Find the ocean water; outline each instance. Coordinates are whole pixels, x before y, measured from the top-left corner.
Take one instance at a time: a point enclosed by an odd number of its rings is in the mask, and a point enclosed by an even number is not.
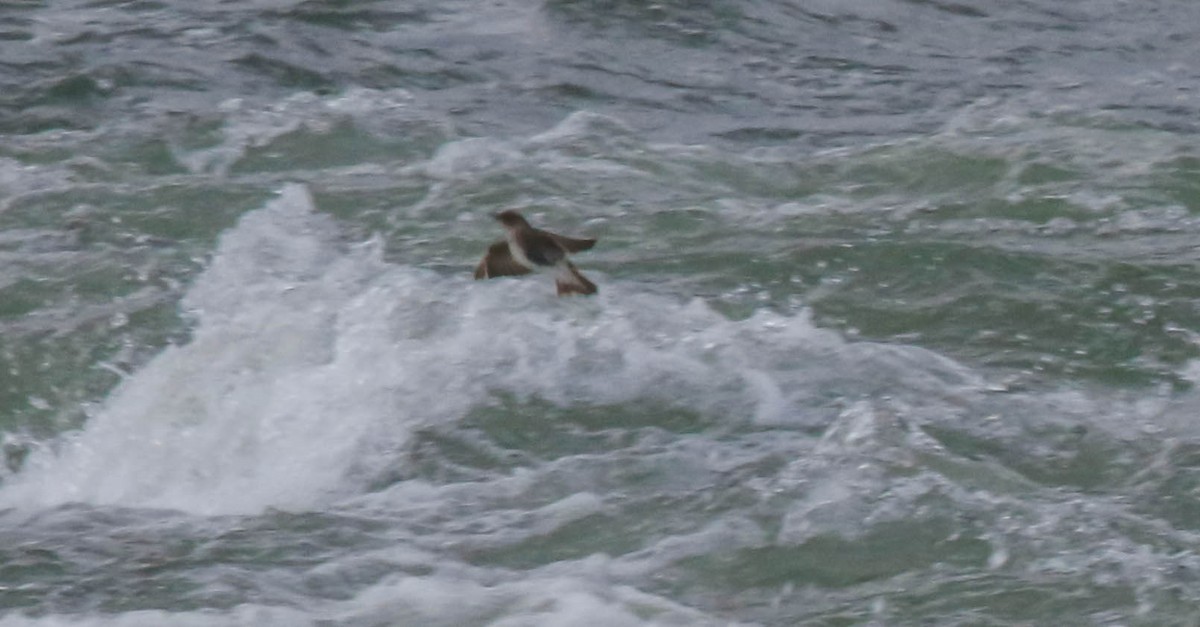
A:
[[[0,626],[205,626],[1196,625],[1200,620],[1200,38],[1200,5],[1182,0],[754,2],[206,0],[21,0],[0,5]],[[600,239],[576,264],[601,287],[597,297],[558,299],[549,276],[472,281],[473,265],[501,231],[488,214],[512,206],[552,231]]]

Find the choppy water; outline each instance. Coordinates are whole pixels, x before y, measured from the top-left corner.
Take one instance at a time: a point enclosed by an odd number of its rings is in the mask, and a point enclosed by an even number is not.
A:
[[[24,0],[0,8],[0,625],[1013,625],[1036,624],[1191,625],[1200,620],[1200,242],[1200,5],[1180,0],[987,3],[898,0],[863,2],[447,2]],[[602,288],[595,299],[557,299],[548,277],[472,282],[471,267],[499,232],[487,213],[515,205],[546,227],[601,240],[576,261]]]

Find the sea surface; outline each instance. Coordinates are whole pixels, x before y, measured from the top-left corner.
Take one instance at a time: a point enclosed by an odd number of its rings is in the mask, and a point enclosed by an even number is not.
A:
[[[1189,0],[734,0],[638,2],[627,0],[10,0],[0,3],[0,626],[495,626],[1198,625],[1200,618],[1200,3]],[[595,298],[558,298],[548,275],[474,282],[472,268],[501,231],[489,214],[508,207],[559,233],[600,239],[575,262],[601,289]]]

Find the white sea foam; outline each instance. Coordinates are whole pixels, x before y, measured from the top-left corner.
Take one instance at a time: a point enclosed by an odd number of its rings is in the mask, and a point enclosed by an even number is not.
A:
[[[173,147],[173,157],[191,172],[225,175],[250,150],[267,146],[280,138],[301,130],[317,133],[327,133],[338,123],[351,119],[357,127],[380,134],[395,133],[403,126],[415,123],[426,126],[433,126],[412,113],[412,95],[403,89],[379,90],[356,88],[332,98],[321,98],[309,93],[299,93],[269,105],[233,98],[220,103],[219,110],[223,118],[220,143],[201,149]]]
[[[730,321],[699,301],[685,302],[608,282],[597,299],[558,299],[543,280],[480,281],[382,262],[376,242],[347,248],[336,243],[336,224],[314,210],[306,188],[291,185],[263,209],[246,215],[220,242],[210,266],[196,281],[182,303],[196,321],[192,339],[186,344],[168,348],[118,387],[82,430],[31,454],[22,471],[0,490],[0,504],[33,507],[73,502],[171,508],[202,513],[254,513],[269,507],[306,510],[360,492],[370,479],[395,463],[415,429],[450,424],[502,393],[567,406],[649,401],[688,408],[736,424],[809,427],[824,425],[843,396],[881,393],[921,396],[979,386],[968,370],[921,349],[848,343],[835,333],[814,328],[804,313],[793,317],[763,311],[743,321]]]
[[[149,625],[168,625],[186,627],[235,626],[273,627],[277,626],[298,627],[329,624],[440,627],[559,627],[565,625],[584,627],[731,627],[744,624],[715,618],[673,602],[623,586],[597,584],[580,577],[533,578],[484,584],[463,580],[455,576],[405,576],[369,588],[345,601],[317,603],[307,611],[286,607],[245,604],[223,611],[169,612],[158,610],[144,610],[112,615],[90,615],[0,618],[0,627],[131,627]]]

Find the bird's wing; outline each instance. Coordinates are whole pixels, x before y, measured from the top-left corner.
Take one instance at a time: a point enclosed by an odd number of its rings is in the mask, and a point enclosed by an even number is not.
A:
[[[570,253],[574,253],[584,251],[593,247],[597,240],[593,238],[582,239],[578,238],[572,238],[552,233],[546,232],[553,239],[565,250]]]
[[[488,250],[475,269],[474,278],[479,279],[491,278],[503,276],[516,276],[530,273],[530,269],[518,263],[512,256],[506,240],[499,240],[491,245]]]

